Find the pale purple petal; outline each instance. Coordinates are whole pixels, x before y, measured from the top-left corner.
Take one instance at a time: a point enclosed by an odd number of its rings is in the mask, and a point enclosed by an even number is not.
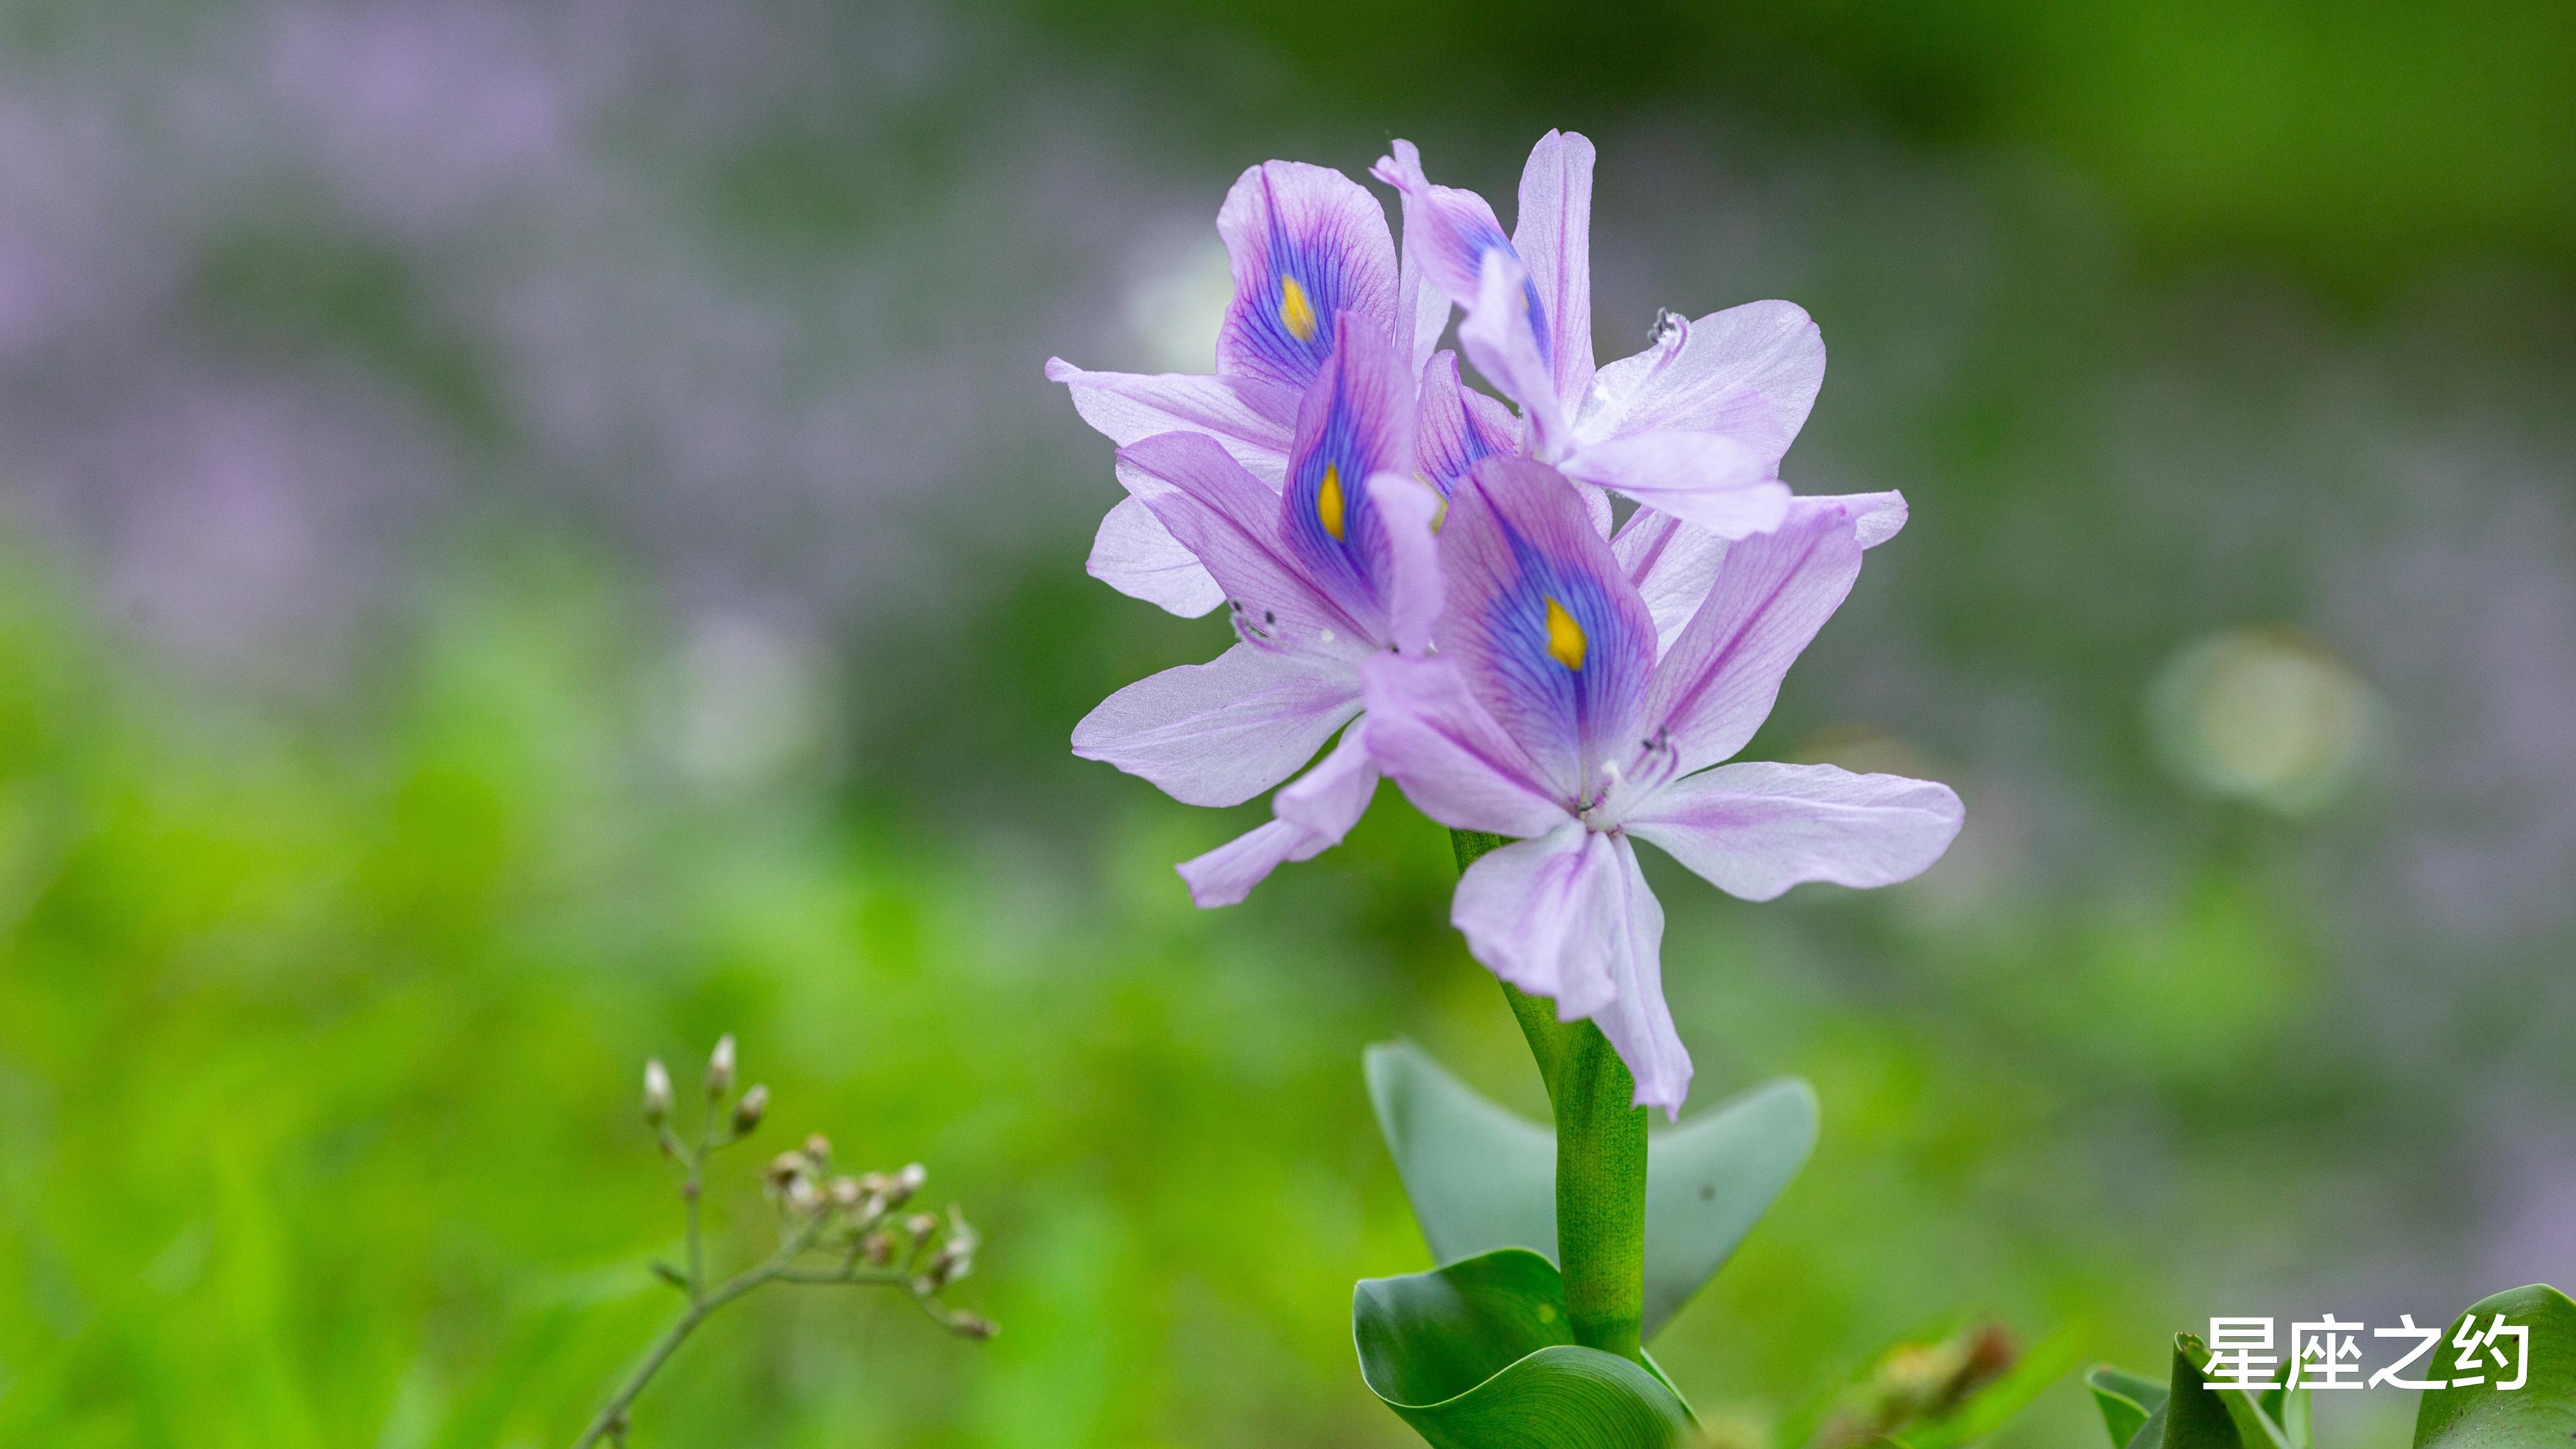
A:
[[[1534,146],[1521,179],[1513,244],[1526,267],[1551,327],[1548,349],[1561,406],[1569,414],[1584,401],[1594,376],[1590,296],[1589,219],[1595,152],[1589,140],[1577,133],[1551,131]]]
[[[1486,378],[1521,407],[1530,424],[1536,450],[1541,457],[1553,456],[1570,442],[1564,416],[1530,310],[1518,300],[1530,287],[1522,264],[1504,248],[1486,251],[1478,290],[1458,333],[1461,350]]]
[[[1282,863],[1310,859],[1330,844],[1291,822],[1274,818],[1222,846],[1174,867],[1185,882],[1194,904],[1201,908],[1218,908],[1240,903],[1263,880]]]
[[[1732,436],[1776,462],[1795,438],[1812,407],[1823,378],[1826,356],[1819,332],[1804,310],[1786,301],[1764,301],[1729,309],[1689,322],[1675,321],[1657,343],[1639,354],[1602,366],[1575,426],[1580,437],[1596,441],[1638,432],[1671,429],[1714,431]]]
[[[1385,653],[1365,661],[1360,670],[1368,712],[1365,739],[1371,755],[1421,812],[1450,827],[1519,836],[1539,835],[1570,819],[1525,751],[1493,719],[1467,689],[1455,660]]]
[[[1120,447],[1166,432],[1189,431],[1212,436],[1253,474],[1275,486],[1283,475],[1300,394],[1295,389],[1252,379],[1180,374],[1148,375],[1087,371],[1055,358],[1047,363],[1048,379],[1067,385],[1079,416]]]
[[[1730,894],[1754,901],[1771,900],[1800,882],[1825,881],[1857,888],[1877,887],[1913,878],[1939,859],[1963,823],[1962,805],[1946,785],[1881,774],[1856,775],[1834,766],[1742,763],[1684,777],[1652,793],[1627,816],[1626,830],[1665,849],[1696,873]]]
[[[1368,632],[1338,601],[1323,592],[1303,564],[1279,541],[1280,496],[1254,479],[1207,437],[1178,432],[1149,438],[1119,451],[1120,476],[1181,544],[1197,557],[1224,591],[1238,635],[1262,648],[1355,657],[1369,648]]]
[[[1156,605],[1183,617],[1198,617],[1224,603],[1224,592],[1191,552],[1176,540],[1140,498],[1130,495],[1111,508],[1099,528],[1087,566],[1089,574],[1128,595]]]
[[[1582,501],[1586,515],[1593,525],[1596,532],[1606,539],[1613,536],[1616,521],[1614,508],[1609,492],[1596,484],[1569,479]]]
[[[1858,543],[1866,551],[1892,538],[1903,528],[1909,517],[1909,506],[1901,492],[1890,490],[1876,493],[1820,497],[1811,501],[1820,504],[1840,503],[1849,510],[1854,520]],[[1797,510],[1793,504],[1793,517]]]
[[[1728,539],[1776,529],[1787,513],[1791,491],[1774,476],[1772,462],[1745,445],[1718,433],[1660,431],[1630,434],[1576,447],[1558,466],[1568,477],[1621,493],[1645,505]]]
[[[1355,620],[1370,626],[1371,642],[1388,643],[1384,623],[1393,566],[1386,533],[1366,484],[1377,473],[1412,474],[1415,457],[1414,420],[1417,384],[1377,323],[1354,314],[1340,318],[1334,350],[1302,401],[1278,516],[1278,536],[1311,578]]]
[[[1660,1106],[1676,1117],[1692,1075],[1691,1061],[1673,1025],[1660,983],[1660,953],[1664,919],[1628,841],[1569,822],[1544,837],[1518,842],[1480,857],[1464,874],[1454,898],[1452,919],[1478,960],[1521,989],[1554,1000],[1559,1020],[1593,1019],[1618,1052],[1635,1080],[1634,1106]]]
[[[1452,924],[1465,935],[1471,955],[1504,980],[1526,992],[1554,1000],[1560,1020],[1582,1020],[1612,1003],[1617,987],[1606,963],[1613,936],[1613,886],[1619,874],[1613,842],[1575,820],[1563,820],[1544,835],[1510,844],[1479,857],[1463,873],[1453,899]]]
[[[1669,734],[1674,773],[1686,773],[1723,760],[1741,748],[1768,715],[1787,670],[1848,593],[1860,570],[1861,552],[1855,521],[1841,510],[1817,510],[1783,524],[1779,530],[1730,544],[1711,591],[1657,666],[1644,717],[1648,735]]]
[[[1342,740],[1324,760],[1278,793],[1273,802],[1274,814],[1322,840],[1326,845],[1337,844],[1366,812],[1382,775],[1365,741],[1366,716],[1344,732]]]
[[[1727,540],[1652,509],[1638,509],[1613,539],[1613,552],[1656,619],[1660,657],[1706,598],[1727,551]],[[1820,511],[1839,508],[1853,518],[1859,545],[1866,551],[1894,536],[1907,520],[1907,505],[1901,493],[1892,491],[1872,494],[1792,497],[1786,522]]]
[[[1425,278],[1423,266],[1407,251],[1400,263],[1397,311],[1397,340],[1404,348],[1409,368],[1418,373],[1428,363],[1449,320],[1453,304],[1445,290]]]
[[[1217,370],[1304,390],[1333,351],[1341,312],[1359,313],[1390,334],[1397,323],[1395,251],[1382,206],[1366,189],[1331,168],[1273,160],[1245,171],[1231,190],[1218,218],[1218,229],[1230,253],[1235,289],[1217,344]]]
[[[1644,878],[1632,843],[1624,836],[1614,836],[1618,868],[1610,912],[1607,969],[1615,985],[1612,1003],[1591,1016],[1628,1067],[1635,1084],[1633,1106],[1665,1108],[1669,1118],[1676,1121],[1693,1075],[1693,1065],[1673,1023],[1661,984],[1660,949],[1665,920],[1659,902]]]
[[[1405,256],[1421,270],[1423,284],[1444,294],[1447,300],[1465,308],[1477,299],[1485,255],[1496,250],[1511,253],[1511,245],[1490,205],[1474,192],[1430,183],[1422,167],[1417,147],[1399,138],[1372,169],[1371,175],[1398,191],[1403,211]],[[1540,305],[1534,289],[1524,299],[1532,306]]]
[[[1387,541],[1389,557],[1388,644],[1409,653],[1423,653],[1431,644],[1433,628],[1447,598],[1435,527],[1444,503],[1440,495],[1417,478],[1382,472],[1368,480],[1373,506]]]
[[[1168,669],[1120,690],[1084,717],[1073,734],[1074,753],[1143,777],[1185,803],[1204,806],[1236,805],[1285,780],[1359,711],[1360,701],[1348,668],[1240,643],[1212,662]]]
[[[1354,725],[1331,754],[1274,798],[1274,819],[1224,846],[1178,866],[1196,904],[1206,909],[1238,903],[1279,864],[1307,859],[1340,842],[1365,811],[1381,777],[1362,740],[1362,726]]]
[[[1421,371],[1417,432],[1417,470],[1444,494],[1483,457],[1512,455],[1518,448],[1519,425],[1506,406],[1486,394],[1465,388],[1460,380],[1455,353],[1444,350],[1432,355]]]
[[[1591,520],[1574,488],[1547,466],[1527,459],[1501,458],[1482,461],[1455,490],[1439,536],[1448,603],[1434,631],[1440,653],[1458,662],[1469,690],[1542,769],[1556,799],[1581,802],[1595,793],[1602,764],[1628,759],[1638,745],[1638,714],[1654,663],[1654,623]]]

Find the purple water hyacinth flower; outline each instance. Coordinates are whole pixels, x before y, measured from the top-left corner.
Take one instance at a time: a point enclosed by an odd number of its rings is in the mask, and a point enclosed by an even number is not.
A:
[[[1270,161],[1244,171],[1229,193],[1216,222],[1231,259],[1235,290],[1221,329],[1214,375],[1087,372],[1055,357],[1046,364],[1049,379],[1066,384],[1083,419],[1122,447],[1168,432],[1197,432],[1218,442],[1236,462],[1275,489],[1285,477],[1301,400],[1334,353],[1345,312],[1389,336],[1396,330],[1399,283],[1396,252],[1382,206],[1365,188],[1335,170],[1295,162]],[[1088,570],[1112,586],[1187,618],[1206,613],[1222,604],[1225,592],[1140,497],[1130,494],[1102,522]]]
[[[1815,765],[1727,763],[1768,715],[1785,672],[1856,581],[1863,551],[1901,528],[1904,502],[1894,494],[1795,499],[1774,531],[1725,544],[1651,514],[1604,541],[1561,474],[1529,458],[1480,461],[1454,488],[1437,540],[1445,601],[1431,652],[1372,657],[1362,667],[1368,748],[1419,809],[1450,827],[1518,838],[1477,860],[1460,880],[1452,916],[1477,958],[1514,986],[1555,1000],[1561,1020],[1594,1019],[1637,1080],[1636,1102],[1679,1113],[1692,1068],[1667,1011],[1660,982],[1661,909],[1641,875],[1633,841],[1649,840],[1731,895],[1766,901],[1807,880],[1869,888],[1911,878],[1941,856],[1962,823],[1957,795],[1939,784]]]
[[[1430,183],[1414,146],[1399,139],[1371,172],[1402,196],[1406,271],[1425,294],[1399,306],[1422,352],[1437,335],[1453,303],[1467,311],[1457,336],[1467,359],[1522,409],[1521,449],[1587,488],[1607,488],[1729,539],[1766,531],[1787,515],[1789,495],[1776,466],[1807,416],[1822,381],[1825,351],[1806,312],[1787,302],[1758,302],[1689,321],[1667,315],[1647,351],[1596,369],[1591,342],[1589,215],[1594,149],[1581,135],[1551,131],[1533,150],[1522,177],[1516,230],[1507,237],[1489,204],[1472,192]],[[1606,532],[1610,511],[1596,498],[1592,515]]]
[[[1443,496],[1416,475],[1415,381],[1376,319],[1347,310],[1332,319],[1334,344],[1301,400],[1277,490],[1256,477],[1217,440],[1203,433],[1172,432],[1141,439],[1118,453],[1120,480],[1221,588],[1238,643],[1213,662],[1167,670],[1120,690],[1076,726],[1074,752],[1142,776],[1188,804],[1235,805],[1282,782],[1361,712],[1361,662],[1426,649],[1443,594],[1432,526]],[[1199,905],[1232,904],[1283,861],[1307,859],[1340,840],[1367,807],[1380,777],[1360,730],[1352,728],[1323,763],[1275,797],[1274,820],[1180,869]],[[1274,346],[1279,338],[1248,329],[1249,346]]]

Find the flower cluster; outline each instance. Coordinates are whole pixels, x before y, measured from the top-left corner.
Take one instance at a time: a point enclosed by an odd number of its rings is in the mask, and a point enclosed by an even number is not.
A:
[[[1217,216],[1235,282],[1211,375],[1116,375],[1048,362],[1084,419],[1114,441],[1125,498],[1102,522],[1089,571],[1122,591],[1188,617],[1224,608],[1237,641],[1213,662],[1170,669],[1118,691],[1076,727],[1074,752],[1144,777],[1185,803],[1229,807],[1279,785],[1268,823],[1178,868],[1199,905],[1233,904],[1282,863],[1309,858],[1344,838],[1386,777],[1442,824],[1517,840],[1469,866],[1452,910],[1474,956],[1504,979],[1603,1029],[1637,1080],[1636,1102],[1678,1112],[1692,1072],[1659,984],[1662,914],[1640,871],[1633,841],[1650,841],[1726,892],[1761,901],[1809,880],[1867,888],[1910,878],[1934,862],[1960,827],[1960,802],[1944,785],[1816,765],[1726,764],[1768,715],[1784,673],[1853,586],[1864,553],[1903,526],[1900,494],[1793,497],[1778,468],[1820,389],[1825,355],[1815,326],[1794,304],[1762,301],[1691,320],[1664,313],[1644,352],[1596,367],[1590,319],[1589,215],[1594,149],[1581,135],[1550,132],[1529,157],[1511,234],[1475,193],[1429,182],[1415,147],[1399,140],[1371,171],[1401,199],[1401,259],[1379,200],[1337,170],[1275,160],[1244,172]],[[1461,383],[1460,353],[1509,403]],[[1438,349],[1455,308],[1457,352]]]
[[[672,1075],[659,1058],[646,1062],[640,1112],[664,1156],[680,1165],[685,1224],[683,1263],[652,1262],[652,1273],[683,1296],[684,1306],[590,1421],[574,1449],[624,1445],[632,1404],[681,1344],[722,1307],[770,1285],[883,1288],[901,1291],[937,1325],[960,1338],[983,1341],[998,1331],[991,1321],[943,1302],[939,1295],[971,1271],[979,1238],[954,1204],[944,1220],[925,1213],[895,1216],[923,1188],[928,1172],[916,1162],[892,1173],[834,1174],[830,1141],[818,1133],[770,1161],[762,1180],[779,1213],[778,1241],[765,1260],[722,1278],[708,1271],[700,1212],[710,1159],[754,1134],[768,1113],[768,1087],[757,1083],[735,1096],[738,1068],[736,1039],[727,1033],[715,1044],[702,1079],[704,1102],[694,1132],[683,1132],[676,1121]]]

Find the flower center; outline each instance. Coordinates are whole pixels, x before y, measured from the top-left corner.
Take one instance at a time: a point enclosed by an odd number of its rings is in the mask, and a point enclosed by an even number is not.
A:
[[[1318,329],[1317,315],[1303,288],[1293,277],[1283,276],[1281,280],[1280,315],[1283,324],[1298,341],[1313,342]]]
[[[1547,597],[1545,619],[1548,655],[1570,670],[1580,672],[1584,665],[1588,647],[1587,635],[1578,621],[1553,597]]]

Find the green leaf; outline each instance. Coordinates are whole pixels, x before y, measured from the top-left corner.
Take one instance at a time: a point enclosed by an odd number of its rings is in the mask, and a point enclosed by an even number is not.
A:
[[[2166,1402],[2168,1386],[2103,1364],[2087,1372],[2084,1380],[2101,1412],[2114,1449],[2123,1449],[2137,1437],[2151,1415]]]
[[[1400,1040],[1369,1046],[1363,1061],[1376,1116],[1435,1262],[1448,1263],[1506,1247],[1525,1248],[1553,1260],[1556,1251],[1553,1130],[1483,1098],[1410,1041]]]
[[[2413,1443],[2416,1449],[2516,1449],[2528,1446],[2576,1444],[2576,1304],[2553,1286],[2530,1285],[2489,1296],[2452,1323],[2432,1355],[2433,1367],[2414,1371],[2424,1377],[2450,1379],[2467,1372],[2485,1378],[2482,1384],[2423,1392]],[[2484,1349],[2464,1356],[2454,1345],[2466,1320],[2476,1319],[2484,1331],[2500,1313],[2508,1327],[2527,1326],[2528,1376],[2523,1386],[2507,1392],[2494,1386],[2516,1372],[2510,1365],[2499,1370]],[[2509,1337],[2503,1341],[2509,1358],[2517,1351]],[[2456,1360],[2471,1357],[2472,1365],[2462,1369]]]
[[[1552,1258],[1556,1249],[1553,1132],[1483,1098],[1409,1041],[1370,1047],[1365,1067],[1378,1120],[1435,1261],[1448,1262],[1505,1247],[1526,1248]],[[1651,1339],[1718,1270],[1802,1167],[1817,1138],[1818,1108],[1812,1088],[1793,1078],[1764,1083],[1650,1140],[1646,1211],[1644,1333]]]
[[[2207,1352],[2198,1339],[2185,1333],[2176,1337],[2166,1402],[2159,1409],[2163,1419],[2160,1449],[2262,1449],[2266,1439],[2260,1435],[2250,1440],[2241,1435],[2239,1421],[2226,1400],[2245,1397],[2241,1391],[2210,1389],[2198,1365]]]
[[[2209,1352],[2197,1335],[2177,1334],[2167,1393],[2130,1441],[2130,1449],[2304,1449],[2309,1416],[2308,1389],[2256,1391],[2211,1386],[2200,1369]],[[2295,1439],[2284,1423],[2297,1425]]]
[[[1524,1248],[1504,1248],[1427,1273],[1361,1281],[1354,1291],[1354,1334],[1364,1378],[1374,1392],[1438,1449],[1663,1449],[1683,1442],[1693,1423],[1682,1401],[1660,1377],[1638,1363],[1574,1344],[1557,1271],[1547,1259]]]

